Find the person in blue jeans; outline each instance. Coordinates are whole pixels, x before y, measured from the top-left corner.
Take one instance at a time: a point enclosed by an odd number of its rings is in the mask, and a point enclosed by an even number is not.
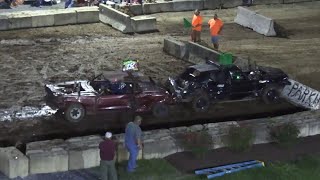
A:
[[[129,158],[127,167],[127,171],[130,172],[134,172],[137,167],[136,161],[139,153],[139,151],[142,147],[142,131],[140,127],[140,126],[142,119],[140,116],[136,116],[133,122],[129,122],[126,127],[125,132],[125,145],[129,153]]]

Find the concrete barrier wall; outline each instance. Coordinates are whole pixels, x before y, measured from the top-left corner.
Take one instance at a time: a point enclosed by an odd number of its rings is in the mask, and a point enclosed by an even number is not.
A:
[[[173,0],[173,9],[175,12],[178,11],[192,11],[196,9],[202,10],[203,8],[204,10],[204,0]]]
[[[0,171],[4,174],[10,178],[23,177],[27,176],[29,173],[28,165],[29,161],[27,157],[25,156],[18,150],[14,147],[8,147],[4,148],[0,148]]]
[[[130,16],[125,14],[106,5],[102,4],[100,4],[99,7],[100,15],[99,13],[99,18],[101,22],[111,25],[112,27],[124,33],[132,33],[134,32],[133,28],[131,24],[131,20]]]
[[[221,3],[223,8],[233,8],[239,6],[241,6],[243,2],[241,1],[243,0],[220,0]]]
[[[221,4],[221,1],[219,0],[205,0],[204,3],[204,7],[202,8],[207,9],[216,9],[220,8]]]
[[[28,11],[23,11],[19,12],[7,13],[0,15],[0,30],[6,30],[17,29],[28,28],[45,27],[65,25],[73,24],[90,23],[94,23],[99,22],[98,13],[99,15],[98,7],[81,7],[83,8],[63,9],[50,10]]]
[[[173,2],[160,2],[158,3],[144,3],[143,6],[143,13],[146,14],[151,14],[163,12],[173,12],[174,10],[173,6]]]
[[[134,30],[134,32],[138,33],[147,32],[157,31],[158,30],[156,24],[156,18],[154,17],[138,16],[136,17],[132,17],[131,19],[131,23]]]
[[[107,14],[103,13],[99,15],[98,7],[92,6],[94,7],[86,7],[67,9],[46,10],[36,11],[29,11],[10,13],[4,13],[0,15],[0,30],[6,30],[26,28],[45,27],[64,25],[72,24],[91,23],[99,22],[99,18],[103,22],[112,26],[126,33],[130,33],[134,32],[133,27],[131,27],[127,16],[123,14],[126,18],[118,16],[113,13]],[[145,3],[142,5],[133,5],[129,7],[130,11],[135,15],[150,14],[164,12],[191,11],[195,9],[216,9],[220,7],[231,8],[242,5],[242,0],[174,0],[169,2],[149,3]],[[286,3],[309,2],[314,0],[254,0],[253,5],[268,4],[279,4]],[[255,26],[257,29],[264,28],[263,26],[266,22],[264,18],[262,23]],[[261,22],[261,17],[257,16],[257,21]],[[274,34],[271,30],[264,34]],[[138,33],[140,28],[139,27],[137,31]]]
[[[219,57],[221,53],[214,50],[201,45],[197,43],[192,42],[188,42],[188,50],[189,54],[188,61],[196,64],[198,63],[205,62],[206,59],[211,60],[217,62],[219,61]]]
[[[99,7],[100,11],[99,18],[101,22],[111,25],[114,28],[124,33],[139,33],[144,32],[157,31],[156,22],[156,18],[152,17],[142,16],[131,17],[115,9],[103,4],[102,3]]]
[[[26,156],[13,147],[4,148],[0,148],[0,171],[11,178],[18,177],[23,177],[31,174],[55,172],[94,167],[100,164],[99,150],[98,145],[102,141],[102,137],[95,135],[92,136],[78,137],[65,140],[60,139],[28,143],[26,147]],[[143,132],[143,138],[144,147],[140,152],[138,159],[162,158],[171,154],[185,150],[177,144],[175,137],[176,133],[181,133],[205,131],[212,137],[213,143],[212,149],[225,147],[224,140],[227,135],[230,128],[234,126],[247,127],[252,128],[254,135],[254,144],[258,144],[271,142],[269,135],[269,127],[272,125],[279,125],[290,122],[295,124],[300,130],[299,137],[313,136],[320,134],[320,110],[308,111],[282,116],[271,118],[265,118],[241,121],[238,122],[234,121],[215,123],[211,123],[202,125],[195,125],[188,127],[185,126],[167,129],[152,130]],[[117,150],[116,159],[118,162],[128,160],[128,153],[124,145],[124,134],[116,134]]]
[[[250,28],[257,32],[266,36],[276,36],[276,33],[274,27],[274,21],[270,18],[260,15],[255,12],[242,7],[238,7],[237,14],[234,21],[235,22],[240,25]]]
[[[190,62],[195,64],[205,62],[206,59],[217,61],[219,57],[220,53],[204,46],[188,41],[190,42],[182,42],[172,37],[169,37],[164,39],[164,52],[168,53],[168,54],[180,59]]]
[[[164,52],[168,53],[168,54],[180,59],[187,59],[188,54],[187,47],[187,43],[184,43],[177,40],[171,37],[169,37],[164,39]]]
[[[276,4],[283,4],[283,1],[285,0],[254,0],[253,3],[255,5],[261,5]]]

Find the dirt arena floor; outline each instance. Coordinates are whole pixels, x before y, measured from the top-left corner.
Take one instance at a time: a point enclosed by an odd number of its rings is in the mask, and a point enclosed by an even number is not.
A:
[[[102,23],[30,29],[7,31],[0,31],[0,109],[9,108],[15,106],[38,106],[42,103],[45,94],[43,85],[48,82],[57,82],[66,80],[83,79],[90,77],[94,74],[107,70],[119,70],[123,59],[130,58],[140,60],[141,70],[144,74],[163,82],[169,76],[173,76],[182,71],[189,64],[163,53],[163,38],[170,36],[174,36],[180,39],[189,40],[189,31],[183,28],[182,18],[191,18],[193,12],[180,12],[176,13],[163,13],[151,15],[157,17],[158,33],[125,35]],[[232,22],[236,14],[236,9],[227,9],[202,11],[206,22],[217,12],[225,24],[221,39],[221,50],[226,51],[245,58],[249,57],[261,65],[265,65],[282,68],[290,77],[315,89],[320,89],[320,60],[320,0],[315,2],[283,5],[266,5],[249,7],[272,18],[285,29],[288,38],[265,37]],[[53,119],[44,126],[38,120],[24,122],[6,122],[0,123],[0,136],[2,140],[14,135],[22,138],[27,132],[31,136],[39,132],[45,133],[51,130],[59,133],[61,129],[68,131],[75,128],[74,125],[68,125],[68,129],[64,123],[56,123]],[[233,109],[226,110],[217,116],[221,117],[230,111],[242,114],[249,113],[244,110],[237,110],[238,104],[233,104]],[[208,26],[203,27],[202,40],[209,44],[210,40]],[[260,106],[259,113],[266,111],[273,112],[275,107]],[[280,109],[292,108],[289,104],[284,104]],[[76,129],[80,132],[85,129]]]

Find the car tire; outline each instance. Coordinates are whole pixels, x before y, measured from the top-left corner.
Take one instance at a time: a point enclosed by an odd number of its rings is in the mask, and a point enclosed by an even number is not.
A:
[[[79,122],[85,117],[85,109],[81,104],[75,103],[73,103],[69,105],[65,112],[65,116],[66,120],[67,120],[74,123]]]
[[[164,118],[169,116],[169,110],[170,112],[169,106],[163,103],[157,103],[153,106],[152,111],[152,113],[154,117],[159,118]]]
[[[195,93],[195,95],[191,102],[191,108],[196,112],[202,112],[200,113],[207,112],[209,110],[210,104],[210,100],[207,94],[203,92],[199,91],[200,92]]]
[[[281,90],[280,86],[274,85],[270,85],[265,88],[264,89],[262,93],[262,99],[264,103],[268,104],[280,102],[280,98]]]

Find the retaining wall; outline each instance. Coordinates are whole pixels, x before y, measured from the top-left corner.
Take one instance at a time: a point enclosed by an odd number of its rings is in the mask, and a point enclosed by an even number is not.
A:
[[[100,12],[99,17],[100,21],[106,24],[110,25],[114,28],[124,33],[136,33],[153,31],[157,31],[156,22],[156,18],[153,17],[141,16],[132,17],[132,18],[128,15],[120,11],[103,4],[102,3],[99,7]]]
[[[16,12],[10,13],[5,13],[0,16],[0,30],[6,30],[26,28],[47,27],[52,26],[56,26],[73,24],[90,23],[94,23],[99,22],[98,13],[98,7],[84,7],[80,8],[64,9],[49,10],[27,11]]]
[[[235,22],[240,25],[250,28],[257,32],[266,36],[276,36],[276,33],[274,27],[274,22],[272,19],[256,13],[256,12],[250,10],[242,7],[238,7],[237,14],[234,21]]]
[[[218,62],[221,52],[216,51],[200,44],[191,42],[183,42],[178,40],[173,37],[168,37],[164,39],[164,49],[163,47],[164,52],[177,58],[194,64],[203,63],[207,60]],[[241,70],[247,71],[249,66],[249,61],[248,59],[244,59],[236,56],[233,56],[233,64],[237,65]]]
[[[128,33],[134,32],[132,25],[130,25],[129,20],[123,20],[128,18],[125,14],[122,16],[118,16],[113,13],[103,13],[99,15],[98,7],[92,6],[94,7],[86,7],[66,9],[32,11],[28,11],[9,13],[4,13],[0,15],[0,30],[6,30],[26,28],[44,27],[85,23],[94,23],[99,22],[99,18],[103,22],[112,26],[121,31]],[[236,7],[242,5],[242,0],[174,0],[169,2],[149,3],[145,3],[142,5],[135,5],[129,6],[129,10],[135,15],[150,14],[164,12],[191,11],[195,9],[216,9],[221,7],[228,8]],[[313,0],[254,0],[253,5],[270,4],[284,4],[302,2],[310,2]],[[152,27],[154,23],[152,22],[149,28]],[[145,24],[150,20],[146,20],[143,24]],[[136,31],[140,33],[140,28]],[[158,29],[154,29],[155,32]]]
[[[28,143],[26,149],[26,156],[13,147],[0,148],[0,171],[11,178],[19,176],[23,177],[29,174],[43,173],[64,171],[94,167],[99,165],[100,161],[98,144],[102,141],[102,137],[93,134],[92,136],[78,137],[65,140],[60,139]],[[195,125],[188,127],[179,127],[175,128],[146,131],[143,133],[144,141],[144,148],[141,150],[138,159],[162,158],[171,154],[183,151],[183,148],[177,145],[175,137],[176,133],[182,133],[200,131],[206,131],[211,135],[213,142],[213,149],[225,147],[224,140],[231,126],[244,126],[249,127],[253,130],[255,137],[254,144],[258,144],[271,142],[268,129],[269,125],[278,125],[290,122],[295,124],[300,130],[300,137],[312,136],[320,134],[320,110],[315,111],[307,111],[278,117],[257,119],[236,122],[234,121],[216,123],[212,123],[201,125]],[[124,146],[124,134],[116,134],[114,136],[117,142],[117,149],[116,160],[120,162],[128,159],[128,153]]]

